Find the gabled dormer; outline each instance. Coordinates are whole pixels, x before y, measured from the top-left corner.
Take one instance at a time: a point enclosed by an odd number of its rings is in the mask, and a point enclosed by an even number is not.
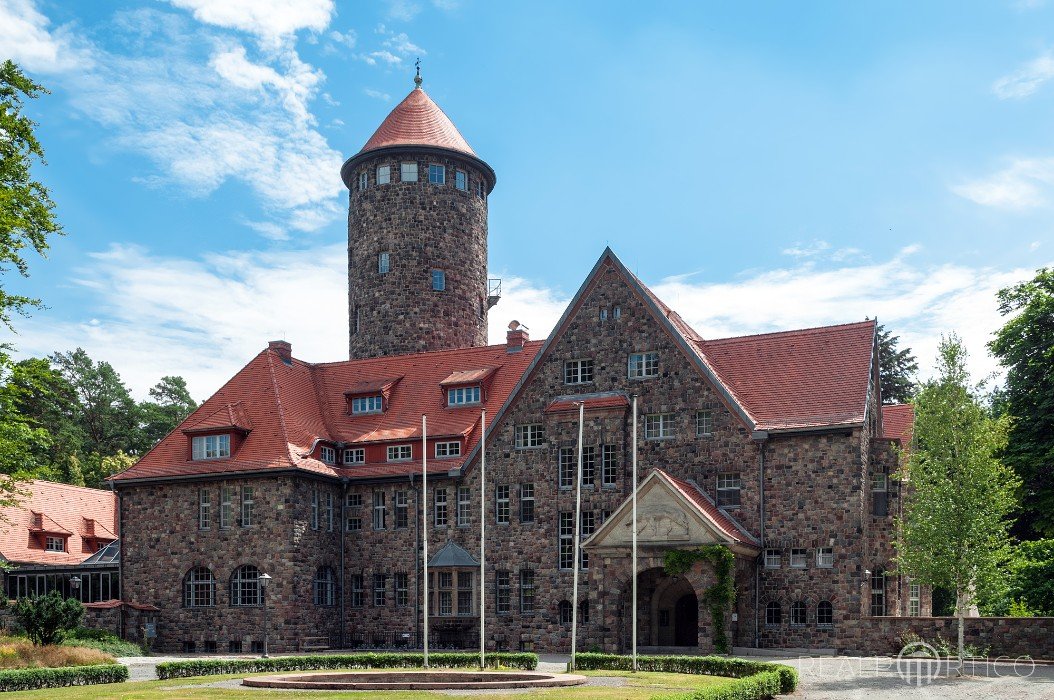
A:
[[[203,419],[190,426],[183,428],[182,432],[187,436],[188,459],[192,461],[227,459],[233,455],[252,429],[252,424],[241,402],[236,402],[223,405]]]
[[[477,406],[486,401],[489,385],[496,371],[494,367],[454,371],[439,383],[444,395],[444,405],[448,408],[456,408],[468,406]]]
[[[35,543],[37,548],[56,553],[66,553],[70,550],[68,545],[70,537],[73,533],[63,527],[50,517],[39,511],[30,511],[29,533],[31,541]]]
[[[388,410],[393,389],[403,377],[371,379],[359,382],[344,393],[347,404],[346,410],[347,414],[353,416],[379,414]]]

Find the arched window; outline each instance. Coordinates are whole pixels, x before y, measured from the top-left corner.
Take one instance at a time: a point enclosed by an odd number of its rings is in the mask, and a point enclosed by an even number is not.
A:
[[[212,571],[205,567],[195,567],[188,571],[184,580],[184,607],[211,607],[215,605],[215,597],[216,593],[215,578]]]
[[[314,581],[314,604],[317,606],[331,606],[335,605],[336,577],[332,568],[327,566],[321,566],[316,571]]]
[[[262,604],[258,568],[252,565],[244,565],[237,568],[232,575],[230,582],[230,605],[235,606],[258,606]]]
[[[881,569],[876,568],[872,573],[870,581],[871,595],[871,599],[870,612],[871,616],[882,616],[886,615],[885,591],[885,572]]]
[[[565,599],[558,604],[560,624],[570,625],[572,621],[572,606],[570,602]]]
[[[817,610],[817,626],[833,626],[833,604],[829,601],[822,601],[818,603]]]
[[[796,625],[805,625],[807,617],[807,607],[805,602],[801,601],[797,601],[791,604],[791,624]]]
[[[780,604],[775,601],[767,603],[766,610],[766,616],[765,620],[767,625],[778,625],[782,623],[782,613]]]

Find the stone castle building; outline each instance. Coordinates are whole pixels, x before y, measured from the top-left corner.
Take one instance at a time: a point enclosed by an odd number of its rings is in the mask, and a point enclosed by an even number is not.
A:
[[[573,606],[579,605],[579,649],[626,650],[631,632],[630,512],[634,435],[639,473],[638,636],[642,647],[713,649],[715,629],[703,594],[716,580],[714,566],[699,561],[683,576],[663,572],[665,551],[723,544],[734,554],[735,603],[722,620],[735,646],[865,650],[863,623],[873,617],[929,614],[928,592],[889,572],[893,518],[903,502],[889,475],[896,467],[896,445],[910,441],[911,407],[881,406],[875,321],[724,339],[704,339],[632,274],[610,249],[603,251],[547,340],[532,340],[514,323],[504,344],[486,345],[487,312],[497,299],[487,281],[487,201],[496,176],[418,84],[340,173],[349,190],[349,361],[315,364],[297,360],[289,343],[273,341],[133,467],[113,478],[119,497],[124,598],[159,609],[157,649],[250,653],[263,643],[262,601],[266,595],[272,649],[420,646],[423,623],[423,537],[429,538],[429,622],[432,648],[478,645],[480,596],[485,606],[488,649],[567,651]],[[584,406],[580,528],[574,521],[580,404]],[[486,573],[479,578],[481,507],[486,521]],[[580,570],[579,600],[571,599],[575,567]],[[584,545],[575,561],[575,537]]]

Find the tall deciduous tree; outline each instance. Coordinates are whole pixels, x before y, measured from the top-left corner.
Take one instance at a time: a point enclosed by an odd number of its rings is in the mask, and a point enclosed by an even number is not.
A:
[[[917,361],[910,348],[898,349],[900,338],[880,324],[877,328],[880,366],[880,384],[882,400],[884,404],[908,403],[914,395],[915,387],[915,375],[918,369]]]
[[[1001,290],[998,295],[1000,313],[1009,318],[988,347],[1007,369],[1006,384],[999,397],[1001,408],[1014,417],[1004,460],[1017,471],[1024,483],[1022,502],[1024,513],[1014,531],[1022,537],[1034,538],[1038,536],[1054,537],[1054,269],[1039,269],[1033,279]]]
[[[198,406],[190,394],[184,379],[178,376],[165,376],[153,387],[149,390],[150,400],[139,403],[140,418],[142,422],[142,444],[138,447],[141,453],[149,449],[183,421]]]
[[[906,501],[897,556],[898,569],[919,583],[955,590],[959,657],[963,657],[963,618],[980,593],[986,593],[1000,584],[1000,568],[1010,556],[1008,515],[1015,506],[1019,481],[1013,472],[996,457],[1005,446],[1009,420],[1005,417],[994,419],[980,401],[978,390],[970,386],[965,363],[967,354],[955,335],[941,341],[937,362],[937,377],[925,383],[915,399],[915,423],[913,443],[902,477],[907,479],[914,493]]]
[[[93,361],[82,348],[73,351],[53,354],[50,359],[53,365],[72,389],[76,399],[73,418],[84,434],[81,452],[86,455],[93,453],[105,456],[113,455],[120,451],[131,452],[140,444],[138,412],[137,405],[117,372],[107,361]]]
[[[34,133],[35,123],[23,114],[24,100],[47,92],[43,87],[26,77],[15,63],[9,60],[0,63],[0,276],[13,267],[21,276],[28,276],[29,264],[24,255],[28,247],[44,256],[49,246],[49,236],[62,233],[54,215],[54,205],[45,186],[32,177],[33,161],[43,162],[44,152]],[[0,282],[0,322],[12,328],[12,314],[23,313],[30,307],[39,306],[39,300],[12,293]]]

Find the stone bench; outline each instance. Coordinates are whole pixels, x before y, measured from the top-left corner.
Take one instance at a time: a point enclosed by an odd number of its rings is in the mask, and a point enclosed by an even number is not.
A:
[[[300,639],[299,646],[300,652],[315,651],[322,651],[330,649],[329,637],[306,637]]]

